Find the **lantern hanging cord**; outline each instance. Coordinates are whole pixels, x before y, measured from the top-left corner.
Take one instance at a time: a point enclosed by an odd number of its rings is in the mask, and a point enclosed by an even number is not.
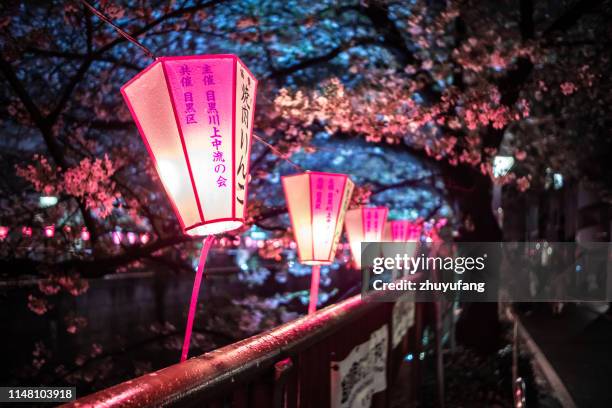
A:
[[[151,50],[146,47],[141,43],[129,34],[112,22],[112,20],[98,10],[85,0],[80,0],[83,5],[88,8],[91,12],[97,16],[106,23],[113,27],[120,35],[130,42],[134,44],[138,47],[149,57],[155,60],[156,57]]]
[[[257,134],[253,133],[253,137],[259,142],[267,147],[276,154],[280,158],[288,163],[296,169],[302,172],[306,172],[306,170],[294,162],[284,156],[284,154],[278,149],[269,143],[259,136]]]

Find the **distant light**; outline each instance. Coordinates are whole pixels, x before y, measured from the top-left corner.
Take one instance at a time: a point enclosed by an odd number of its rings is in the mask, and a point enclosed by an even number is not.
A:
[[[405,357],[406,362],[407,361],[412,361],[414,358],[413,354],[411,353],[409,354]]]
[[[555,190],[558,190],[562,188],[564,184],[564,182],[563,175],[560,173],[554,173],[553,176],[553,186]]]
[[[31,237],[32,235],[32,228],[27,226],[23,226],[22,229],[22,235],[25,237]]]
[[[44,227],[44,234],[47,238],[51,238],[54,236],[55,232],[55,225],[49,225]]]
[[[576,272],[581,272],[582,270],[582,266],[578,264],[577,266],[576,264],[576,269],[575,267]]]
[[[81,231],[81,239],[84,241],[88,241],[90,238],[90,234],[87,228],[85,227],[83,227]]]
[[[55,196],[41,196],[39,199],[39,205],[41,208],[45,208],[53,206],[57,204],[59,199]]]
[[[501,177],[506,175],[514,165],[515,160],[513,156],[502,156],[498,155],[494,157],[493,164],[493,173],[494,177]]]
[[[8,236],[9,228],[6,226],[0,226],[0,241],[3,241]]]
[[[128,232],[127,235],[128,242],[132,245],[136,243],[137,238],[137,234],[133,232]]]
[[[145,244],[149,242],[150,238],[149,234],[147,233],[143,233],[141,234],[140,235],[140,240],[141,244]]]
[[[425,356],[425,353],[423,352],[422,351],[419,355],[419,359],[422,360],[424,360]]]
[[[252,231],[250,235],[251,235],[251,238],[256,239],[265,239],[266,237],[266,233],[262,231]]]
[[[119,231],[113,231],[112,234],[112,239],[114,244],[119,246],[122,240],[122,233]]]

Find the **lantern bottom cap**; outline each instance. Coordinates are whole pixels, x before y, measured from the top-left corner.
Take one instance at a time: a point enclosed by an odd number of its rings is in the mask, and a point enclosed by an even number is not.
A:
[[[238,229],[244,225],[244,221],[241,219],[224,219],[220,220],[215,220],[207,221],[204,223],[195,224],[186,228],[184,230],[187,235],[194,236],[202,236],[218,234],[231,231]]]
[[[330,265],[334,262],[330,261],[326,261],[312,260],[307,260],[299,262],[302,263],[302,264],[311,266],[324,265]]]

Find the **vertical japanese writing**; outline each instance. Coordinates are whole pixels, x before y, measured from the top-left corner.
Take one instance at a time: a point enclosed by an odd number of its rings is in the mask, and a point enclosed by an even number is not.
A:
[[[206,94],[206,101],[208,118],[208,122],[213,128],[210,136],[211,144],[213,148],[212,153],[213,170],[217,176],[216,183],[217,188],[227,187],[227,178],[225,177],[226,169],[225,160],[222,149],[223,141],[223,137],[220,131],[220,116],[217,107],[216,95],[214,89],[207,89]],[[205,88],[209,88],[215,84],[214,74],[209,64],[202,65],[202,80]]]
[[[191,75],[191,71],[188,65],[184,64],[179,68],[180,78],[180,82],[183,89],[183,96],[185,107],[185,120],[186,124],[197,124],[196,116],[196,112],[194,108],[192,87],[193,87],[192,79]]]
[[[252,105],[253,82],[251,78],[243,67],[239,65],[239,73],[242,85],[239,91],[240,101],[240,128],[239,132],[240,136],[238,148],[240,152],[240,156],[236,172],[236,181],[237,190],[236,199],[242,206],[246,198],[244,195],[247,177],[248,155],[250,132],[250,124]]]

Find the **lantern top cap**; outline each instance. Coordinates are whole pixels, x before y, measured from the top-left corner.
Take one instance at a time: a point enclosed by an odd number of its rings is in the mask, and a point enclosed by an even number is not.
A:
[[[258,82],[256,77],[249,69],[246,65],[237,55],[231,54],[206,54],[202,55],[195,55],[173,56],[164,56],[156,57],[155,60],[121,87],[121,92],[123,93],[125,88],[131,84],[136,81],[144,74],[152,68],[158,64],[167,61],[185,60],[206,59],[232,59],[236,61],[240,61],[243,67],[252,77],[256,83]]]
[[[301,176],[306,175],[314,175],[333,176],[339,176],[343,177],[348,178],[350,179],[349,175],[342,173],[321,172],[317,171],[312,171],[308,170],[303,173],[300,173],[282,176],[281,178],[285,178]]]

